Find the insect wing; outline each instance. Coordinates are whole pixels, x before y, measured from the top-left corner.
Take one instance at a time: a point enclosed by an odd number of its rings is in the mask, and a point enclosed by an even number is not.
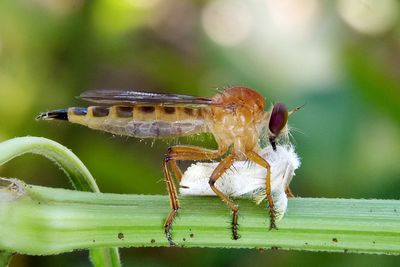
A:
[[[85,100],[89,102],[102,104],[107,105],[125,105],[148,104],[154,105],[173,106],[200,106],[211,105],[212,101],[210,98],[193,96],[189,95],[148,92],[137,91],[127,90],[114,90],[105,89],[99,90],[89,91],[82,93],[78,98]]]

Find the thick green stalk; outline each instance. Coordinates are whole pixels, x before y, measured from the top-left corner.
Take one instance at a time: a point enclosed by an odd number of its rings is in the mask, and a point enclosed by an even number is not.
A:
[[[315,251],[328,251],[383,254],[400,254],[400,201],[396,200],[315,199],[307,198],[290,199],[286,216],[278,224],[279,230],[267,230],[269,225],[266,206],[258,206],[249,200],[238,200],[240,207],[239,226],[240,240],[232,240],[229,228],[230,213],[224,204],[215,197],[183,197],[181,201],[182,208],[174,224],[173,237],[179,246],[190,247],[254,248],[263,249],[276,248]],[[12,188],[1,190],[14,197],[8,197],[9,201],[0,201],[0,248],[14,252],[35,255],[45,255],[66,252],[76,249],[112,247],[143,247],[168,246],[162,227],[163,219],[169,211],[168,196],[125,195],[92,193],[23,185],[19,195],[15,193],[20,186],[18,181]]]
[[[19,137],[0,143],[0,166],[16,157],[29,153],[39,154],[51,160],[61,168],[68,177],[75,189],[82,191],[100,192],[95,180],[80,159],[67,148],[49,139],[37,137]],[[118,250],[115,247],[110,249],[94,249],[90,250],[90,258],[93,264],[98,267],[109,266],[116,267],[120,266]]]

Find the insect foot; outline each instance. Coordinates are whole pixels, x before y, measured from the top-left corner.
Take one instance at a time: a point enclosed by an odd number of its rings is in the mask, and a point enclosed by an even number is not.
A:
[[[276,213],[276,212],[275,208],[270,208],[269,211],[270,223],[269,230],[276,229],[276,230],[278,229],[276,225],[276,218],[275,220],[276,216],[275,217]]]
[[[238,240],[240,237],[240,235],[238,233],[238,227],[239,229],[238,221],[238,207],[236,204],[236,207],[237,209],[232,212],[232,223],[231,227],[232,233],[232,237],[234,240]]]
[[[172,210],[169,215],[166,219],[165,223],[164,224],[164,232],[168,242],[169,242],[170,246],[176,246],[176,243],[173,241],[172,236],[172,232],[171,234],[172,228],[172,224],[175,217],[177,213],[177,208],[176,210]]]

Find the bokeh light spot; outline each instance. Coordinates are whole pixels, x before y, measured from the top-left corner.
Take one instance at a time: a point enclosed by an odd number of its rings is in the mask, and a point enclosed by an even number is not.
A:
[[[382,0],[378,1],[374,0],[340,0],[337,7],[340,15],[347,24],[355,30],[362,33],[370,35],[377,35],[385,33],[393,27],[398,19],[400,6],[399,2],[395,0]]]
[[[271,20],[275,27],[284,32],[288,34],[295,35],[302,34],[303,32],[307,32],[310,27],[313,26],[316,19],[320,13],[320,3],[316,0],[282,0],[278,1],[267,1],[268,15],[270,16]]]
[[[249,36],[253,20],[249,9],[245,2],[234,0],[236,1],[226,0],[219,0],[217,1],[212,1],[203,9],[202,16],[202,24],[207,35],[216,43],[223,46],[234,46],[239,44]]]

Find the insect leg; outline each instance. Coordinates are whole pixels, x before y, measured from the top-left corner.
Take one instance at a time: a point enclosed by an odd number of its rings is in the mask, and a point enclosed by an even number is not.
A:
[[[170,204],[172,210],[167,217],[164,223],[164,229],[166,237],[170,244],[174,246],[174,242],[172,241],[171,228],[174,219],[180,207],[177,191],[169,170],[167,165],[170,164],[171,168],[178,180],[182,177],[182,173],[176,163],[177,160],[201,160],[214,159],[220,157],[226,150],[210,150],[198,147],[188,146],[174,146],[169,148],[167,154],[164,159],[163,164],[164,174],[165,180],[169,194]]]
[[[267,169],[266,178],[266,195],[268,202],[269,206],[270,220],[270,229],[274,229],[273,228],[277,229],[275,222],[275,214],[274,203],[272,198],[271,189],[271,168],[269,163],[263,158],[260,155],[253,151],[247,151],[246,154],[249,160],[250,160]]]
[[[175,178],[176,178],[178,183],[180,183],[181,180],[183,175],[181,170],[177,164],[177,162],[173,160],[170,161],[170,166],[172,171],[174,174]]]
[[[234,203],[231,199],[215,187],[215,183],[232,165],[235,160],[235,156],[231,154],[222,160],[214,170],[210,177],[209,181],[209,185],[216,195],[220,197],[222,201],[228,205],[228,206],[232,211],[232,229],[233,239],[236,240],[239,238],[238,233],[238,205]]]
[[[166,237],[170,244],[170,245],[174,245],[171,235],[170,231],[172,223],[180,206],[177,194],[177,191],[170,174],[168,168],[168,161],[169,161],[166,157],[163,162],[164,176],[167,187],[168,193],[169,194],[170,206],[172,210],[169,214],[164,223],[164,229]]]
[[[285,190],[285,192],[288,198],[294,198],[295,197],[291,190],[289,186],[287,186]]]

